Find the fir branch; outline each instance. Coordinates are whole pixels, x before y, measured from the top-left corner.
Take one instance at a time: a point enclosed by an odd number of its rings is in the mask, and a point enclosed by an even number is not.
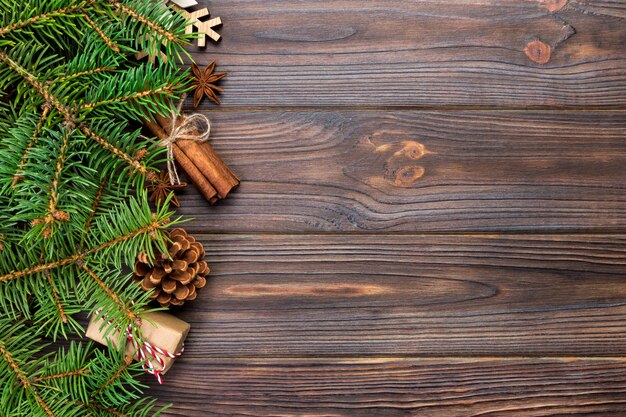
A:
[[[23,322],[13,323],[0,316],[0,388],[0,416],[67,417],[77,417],[87,415],[88,409],[95,410],[87,404],[109,408],[134,417],[145,417],[154,404],[153,400],[141,399],[138,395],[145,386],[137,382],[136,377],[142,372],[140,363],[133,363],[131,358],[116,350],[107,350],[95,349],[91,343],[71,343],[68,348],[62,348],[54,354],[37,355],[42,348],[41,339],[34,334],[33,327],[26,327]]]
[[[158,221],[154,214],[154,220],[151,224],[127,234],[108,241],[88,250],[76,253],[65,258],[55,261],[37,265],[20,271],[14,271],[8,274],[0,275],[0,283],[17,279],[35,274],[40,272],[74,264],[88,256],[130,239],[138,235],[155,231],[160,229],[171,222],[168,218]]]
[[[93,30],[87,30],[82,36],[82,40],[81,51],[75,55],[64,64],[47,73],[52,76],[51,81],[56,85],[67,85],[67,82],[82,76],[81,83],[89,85],[96,85],[100,83],[100,78],[99,74],[111,72],[124,67],[127,60],[127,55],[120,53],[116,53],[104,43],[102,38]],[[106,27],[111,30],[112,22],[99,19],[95,20],[102,28]],[[114,42],[120,42],[124,39],[114,34],[106,34]],[[59,69],[58,75],[54,70]]]
[[[83,415],[145,417],[153,414],[153,402],[140,400],[142,384],[136,379],[142,364],[131,364],[118,349],[97,350],[90,344],[71,344],[67,353],[38,355],[43,346],[38,336],[67,337],[66,330],[79,333],[83,330],[73,316],[79,312],[101,310],[113,329],[126,328],[147,306],[148,296],[136,286],[128,286],[120,271],[133,262],[138,252],[151,253],[164,246],[162,229],[170,224],[167,201],[152,214],[144,191],[138,191],[139,202],[128,193],[143,189],[144,181],[155,179],[154,163],[165,154],[163,148],[139,138],[140,132],[130,130],[128,121],[172,112],[171,104],[187,87],[187,75],[176,68],[185,42],[196,35],[186,33],[187,20],[178,13],[168,13],[160,0],[23,0],[18,8],[12,0],[0,0],[0,205],[6,208],[0,214],[0,416],[75,417]],[[130,59],[137,50],[153,52],[158,47],[169,59],[160,65],[138,64]],[[33,320],[30,328],[6,318]],[[45,240],[47,224],[55,230]],[[29,228],[27,224],[40,222],[46,226]]]
[[[114,303],[121,307],[121,309],[125,311],[126,318],[133,322],[139,318],[118,296],[113,290],[106,285],[104,281],[95,274],[85,263],[81,263],[80,267],[85,271],[86,271],[88,275],[102,290]]]
[[[36,364],[41,370],[33,371],[31,379],[42,394],[49,394],[51,399],[62,408],[68,400],[73,399],[87,400],[90,392],[89,388],[91,380],[101,378],[104,370],[93,366],[93,344],[71,342],[68,348],[63,347],[53,355],[47,357],[43,360],[35,359]],[[57,412],[57,414],[66,415],[66,413]],[[32,362],[33,358],[28,360]],[[61,394],[70,394],[64,396]]]
[[[43,264],[37,265],[27,269],[19,271],[16,271],[0,276],[0,282],[3,282],[21,278],[27,276],[33,275],[37,273],[73,264],[84,257],[84,253],[78,253],[60,260]]]
[[[59,310],[59,315],[63,323],[68,323],[68,317],[64,309],[62,304],[57,290],[51,277],[50,270],[44,270],[44,274],[50,286],[54,300],[57,306],[58,312]]]
[[[112,66],[102,66],[97,68],[89,69],[60,77],[59,77],[58,81],[62,83],[71,80],[75,78],[102,73],[113,71],[117,69],[116,67]]]
[[[180,44],[181,40],[175,36],[175,34],[164,29],[158,24],[147,17],[139,13],[133,9],[117,1],[113,2],[114,7],[137,21],[142,23],[155,32],[162,36],[168,40],[172,43],[176,44]]]
[[[44,103],[42,114],[32,135],[32,139],[27,145],[18,164],[17,170],[13,176],[12,186],[14,186],[23,179],[23,175],[19,173],[24,167],[26,165],[29,152],[32,147],[35,146],[39,138],[41,131],[50,111],[50,106]]]
[[[152,181],[156,179],[156,174],[153,170],[149,170],[145,165],[139,162],[109,142],[103,137],[91,130],[86,124],[79,125],[79,128],[83,133],[86,136],[90,138],[117,157],[125,162],[135,170],[146,176],[150,180]]]
[[[104,31],[95,21],[91,19],[87,13],[84,13],[82,16],[85,20],[94,30],[102,39],[107,46],[116,53],[120,54],[120,48]]]
[[[71,133],[70,129],[66,129],[64,133],[63,139],[56,162],[56,167],[50,187],[50,197],[48,205],[48,214],[43,218],[34,220],[31,224],[34,226],[44,222],[45,226],[43,234],[45,238],[50,237],[51,230],[50,225],[56,221],[65,222],[69,221],[69,215],[65,212],[57,210],[58,196],[58,188],[61,174],[66,162],[67,153],[69,146],[69,137]]]
[[[67,371],[62,373],[40,377],[32,378],[33,383],[37,383],[54,379],[66,378],[74,376],[81,376],[89,374],[90,370],[85,368],[83,368],[73,371]]]
[[[32,383],[13,358],[12,354],[7,350],[2,340],[0,342],[0,354],[12,370],[25,391],[32,397],[46,414],[50,417],[57,417],[52,411],[47,402],[39,395],[37,391],[32,385]]]
[[[50,92],[49,89],[32,74],[13,60],[4,52],[0,51],[0,61],[4,61],[7,65],[32,85],[39,94],[43,97],[47,104],[51,104],[58,112],[62,114],[68,124],[72,126],[78,117],[76,114],[71,111],[69,106],[65,105]],[[115,147],[107,141],[101,136],[92,131],[84,122],[79,129],[88,137],[95,140],[99,144],[111,152],[119,158],[125,161],[137,171],[146,176],[153,182],[156,178],[156,173],[148,169],[142,164],[138,162],[121,150]],[[139,98],[164,92],[171,95],[171,89],[164,87],[156,91],[139,93],[132,96],[114,100],[108,100],[109,103],[118,102],[125,102],[135,98]],[[86,105],[81,108],[88,108]]]
[[[67,267],[59,269],[45,271],[33,277],[36,282],[29,282],[23,279],[18,285],[12,284],[10,289],[6,283],[2,292],[10,298],[13,292],[22,285],[29,285],[34,295],[31,299],[31,308],[35,309],[32,319],[41,330],[41,334],[56,341],[59,334],[67,338],[67,329],[79,334],[84,331],[82,326],[72,316],[84,310],[79,295],[70,289],[75,283],[76,272],[74,267]],[[15,303],[7,305],[9,315],[16,308]],[[30,311],[24,311],[22,308],[20,312],[24,317],[30,317]],[[78,368],[78,365],[53,372],[55,373]]]
[[[105,189],[107,184],[107,180],[105,177],[102,181],[95,196],[90,213],[85,223],[84,227],[83,242],[86,238],[89,232],[90,227],[93,220],[95,216],[97,211]]]
[[[189,87],[189,78],[183,73],[172,73],[167,67],[161,66],[155,67],[147,63],[133,68],[126,68],[115,73],[105,75],[95,88],[90,89],[85,96],[86,103],[82,104],[77,110],[83,114],[95,115],[104,118],[109,118],[122,111],[137,120],[145,119],[147,113],[156,113],[160,115],[171,115],[173,110],[171,102],[172,98],[185,92]]]
[[[3,36],[8,33],[25,27],[40,21],[50,19],[59,16],[69,15],[80,11],[80,10],[97,2],[99,0],[88,0],[74,5],[53,10],[33,16],[27,19],[21,20],[10,25],[0,28],[0,36]]]
[[[91,398],[95,398],[96,397],[110,386],[119,380],[132,363],[133,360],[132,357],[126,356],[123,362],[113,373],[108,380],[107,380],[99,387],[92,393]]]
[[[67,154],[69,146],[69,138],[71,133],[71,129],[66,129],[63,140],[56,163],[56,168],[54,174],[50,192],[50,196],[49,207],[50,215],[56,218],[55,213],[57,213],[56,207],[58,200],[58,187],[61,174],[66,162]],[[63,220],[67,221],[68,219]]]
[[[90,109],[108,104],[119,103],[127,102],[161,94],[165,93],[165,94],[169,95],[173,94],[172,88],[168,86],[164,86],[153,90],[145,90],[141,91],[125,96],[116,97],[111,99],[103,100],[99,102],[87,103],[80,106],[79,105],[79,109]]]
[[[2,51],[0,51],[0,61],[2,61],[31,85],[44,99],[46,103],[52,105],[55,109],[61,113],[68,122],[72,121],[74,118],[70,109],[70,108],[64,105],[55,97],[51,94],[47,87],[25,68],[13,60],[9,55]]]

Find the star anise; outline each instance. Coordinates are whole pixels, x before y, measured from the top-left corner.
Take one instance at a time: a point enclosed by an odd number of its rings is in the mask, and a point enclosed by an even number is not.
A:
[[[224,92],[222,88],[216,86],[215,83],[223,78],[228,74],[224,73],[213,73],[216,65],[216,61],[214,61],[206,67],[203,72],[194,62],[192,65],[192,71],[194,76],[194,80],[193,84],[196,89],[194,95],[194,107],[197,107],[204,96],[206,95],[210,100],[219,105],[221,103],[217,95],[217,92]]]
[[[188,184],[180,182],[180,185],[171,185],[168,172],[164,170],[159,173],[156,179],[147,186],[147,189],[149,193],[149,199],[158,204],[164,201],[172,191],[180,190]],[[180,207],[180,203],[175,193],[170,201],[175,207]]]

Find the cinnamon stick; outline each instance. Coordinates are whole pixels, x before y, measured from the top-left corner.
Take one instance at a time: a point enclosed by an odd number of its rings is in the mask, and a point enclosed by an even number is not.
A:
[[[218,194],[216,190],[195,165],[192,160],[190,160],[177,143],[174,143],[172,148],[175,159],[188,176],[189,180],[193,182],[204,197],[208,200],[210,204],[213,204],[219,200]],[[158,139],[163,140],[167,138],[167,134],[158,123],[146,119],[144,122],[145,125]]]
[[[200,144],[206,155],[209,159],[217,168],[221,176],[228,182],[232,189],[237,187],[240,183],[239,179],[222,160],[214,151],[211,145],[207,141]]]
[[[233,189],[239,185],[239,180],[219,157],[215,153],[210,145],[207,142],[201,143],[191,140],[179,140],[175,143],[182,149],[185,154],[204,175],[217,191],[220,198],[225,198]],[[167,131],[171,131],[171,120],[163,117],[157,117],[157,121]],[[184,122],[184,116],[178,117],[178,123]]]
[[[188,158],[181,148],[175,143],[173,146],[173,152],[176,162],[180,164],[181,168],[185,171],[187,175],[211,205],[215,204],[220,198],[217,191],[196,166],[192,160]]]
[[[201,146],[200,143],[190,140],[180,140],[176,142],[185,154],[203,174],[214,187],[217,191],[220,198],[226,197],[233,187],[232,187],[220,173],[216,165],[209,160]]]

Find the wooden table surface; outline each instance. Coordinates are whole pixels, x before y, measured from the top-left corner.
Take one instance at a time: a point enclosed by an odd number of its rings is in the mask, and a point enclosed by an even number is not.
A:
[[[626,1],[622,0],[199,0],[224,21],[220,45],[191,51],[201,65],[218,60],[218,71],[227,71],[221,108],[206,102],[198,109],[211,117],[213,147],[243,180],[239,190],[212,208],[190,187],[181,198],[183,215],[196,218],[185,226],[205,244],[212,271],[208,285],[178,315],[193,325],[185,354],[151,393],[174,405],[164,416],[422,416],[427,417],[626,416]]]

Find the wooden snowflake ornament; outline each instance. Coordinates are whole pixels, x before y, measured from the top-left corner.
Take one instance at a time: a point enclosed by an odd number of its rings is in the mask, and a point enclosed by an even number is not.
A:
[[[208,8],[202,8],[204,9],[189,13],[189,18],[193,20],[193,25],[189,25],[186,29],[186,33],[192,33],[192,26],[197,27],[202,34],[198,39],[198,46],[202,47],[206,46],[206,36],[210,37],[213,41],[218,42],[221,36],[212,28],[222,25],[222,22],[220,17],[213,18],[203,22],[198,19],[201,17],[210,16]],[[182,14],[187,14],[187,11]]]
[[[217,42],[222,36],[212,28],[222,25],[221,17],[212,18],[206,21],[201,21],[200,19],[211,15],[207,7],[199,10],[190,12],[184,9],[198,5],[197,0],[163,0],[163,8],[169,5],[172,9],[178,11],[191,22],[185,29],[185,34],[192,34],[194,26],[200,33],[198,40],[198,47],[206,47],[206,36],[210,37],[213,41]],[[144,50],[137,53],[134,57],[138,60],[148,57],[149,62],[154,64],[158,57],[162,62],[167,62],[167,56],[160,48],[155,46],[154,52],[150,53]]]
[[[222,25],[222,21],[220,17],[212,18],[206,21],[201,21],[200,18],[209,17],[210,13],[208,8],[203,8],[197,11],[189,12],[176,5],[179,3],[187,4],[191,1],[183,0],[176,0],[172,6],[175,10],[179,10],[186,18],[190,20],[191,24],[188,25],[185,32],[188,34],[192,33],[195,26],[201,34],[198,38],[198,47],[206,47],[206,36],[207,36],[216,42],[220,39],[221,35],[212,28]]]

